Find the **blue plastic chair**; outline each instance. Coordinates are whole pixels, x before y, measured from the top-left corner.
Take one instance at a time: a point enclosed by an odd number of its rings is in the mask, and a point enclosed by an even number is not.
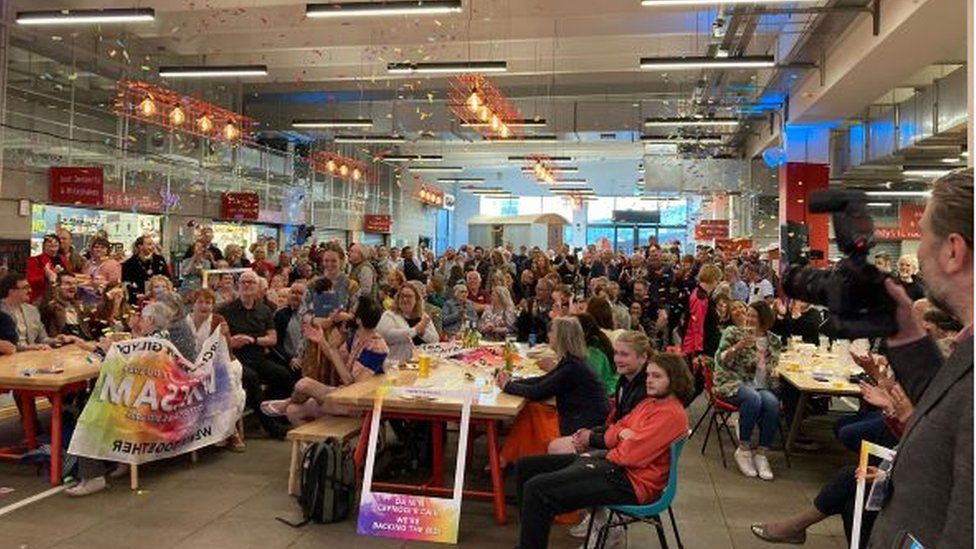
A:
[[[678,475],[678,461],[685,442],[687,438],[683,437],[670,444],[670,465],[668,482],[659,499],[650,504],[640,505],[613,505],[607,507],[609,514],[606,523],[600,528],[595,548],[604,549],[611,527],[624,526],[637,522],[641,522],[653,525],[656,529],[660,541],[661,547],[667,549],[668,545],[662,521],[660,516],[665,510],[670,518],[675,538],[679,549],[684,549],[671,506],[677,491]],[[589,540],[592,532],[594,518],[598,512],[595,507],[591,512],[585,547],[589,547]]]

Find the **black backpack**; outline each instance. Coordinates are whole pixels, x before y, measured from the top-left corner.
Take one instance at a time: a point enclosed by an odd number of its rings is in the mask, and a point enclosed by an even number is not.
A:
[[[330,438],[322,442],[312,444],[305,451],[302,459],[299,502],[302,510],[303,520],[298,523],[293,523],[280,517],[276,519],[292,526],[303,526],[309,522],[322,523],[331,523],[343,521],[348,517],[354,507],[355,493],[355,466],[351,451],[334,438]]]

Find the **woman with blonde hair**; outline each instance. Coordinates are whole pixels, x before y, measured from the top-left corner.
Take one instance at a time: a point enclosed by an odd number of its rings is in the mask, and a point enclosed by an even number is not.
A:
[[[537,362],[545,375],[514,381],[504,369],[497,374],[496,383],[505,393],[522,396],[530,400],[518,415],[501,451],[502,467],[524,456],[545,454],[550,443],[558,437],[571,435],[581,429],[595,427],[602,424],[610,409],[604,385],[587,363],[587,351],[583,330],[577,318],[568,316],[553,319],[549,329],[548,340],[555,357],[542,357]],[[554,397],[556,401],[556,410],[541,402]]]
[[[491,306],[484,311],[479,322],[479,330],[488,340],[501,341],[514,332],[515,327],[516,313],[515,307],[508,289],[503,286],[495,286],[491,293]]]
[[[384,312],[376,329],[386,342],[389,348],[389,359],[398,362],[403,362],[408,360],[412,357],[414,346],[426,343],[436,343],[439,339],[434,324],[430,316],[423,312],[423,303],[422,298],[415,287],[405,283],[397,293],[390,309]]]

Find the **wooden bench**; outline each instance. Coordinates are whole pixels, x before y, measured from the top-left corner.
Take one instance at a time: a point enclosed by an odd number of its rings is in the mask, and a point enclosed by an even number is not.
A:
[[[344,443],[357,436],[360,432],[362,424],[362,418],[356,417],[324,417],[291,429],[287,434],[286,439],[292,442],[291,457],[288,480],[288,494],[293,495],[299,495],[300,471],[305,448],[310,444],[324,441],[329,438],[334,438]]]

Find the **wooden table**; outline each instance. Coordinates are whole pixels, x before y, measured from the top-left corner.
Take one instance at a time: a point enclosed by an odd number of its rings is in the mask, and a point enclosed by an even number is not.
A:
[[[62,470],[62,419],[64,395],[84,390],[90,380],[99,376],[100,361],[91,359],[90,353],[74,345],[70,345],[58,349],[39,351],[27,351],[0,357],[0,392],[13,391],[20,399],[22,407],[21,414],[27,449],[33,451],[37,446],[35,427],[36,417],[35,397],[42,396],[49,398],[52,404],[51,425],[51,454],[50,481],[52,485],[60,485]],[[16,448],[0,448],[0,459],[19,459],[21,455]],[[30,370],[49,370],[53,365],[62,368],[62,373],[47,373],[37,372],[25,376]]]
[[[326,397],[333,403],[346,408],[365,412],[355,454],[357,471],[362,472],[368,444],[374,400],[377,390],[384,385],[447,390],[457,390],[476,387],[478,378],[482,378],[491,392],[480,392],[478,400],[471,405],[471,423],[485,425],[493,491],[464,490],[464,495],[471,497],[489,498],[493,501],[496,520],[500,525],[507,522],[498,437],[498,421],[513,420],[525,405],[525,398],[502,393],[495,386],[489,370],[472,366],[466,366],[452,360],[433,359],[429,378],[420,378],[415,370],[396,370],[334,391]],[[459,421],[462,405],[460,400],[445,399],[433,401],[407,400],[394,396],[384,398],[382,412],[384,417],[430,422],[432,426],[433,462],[432,478],[428,484],[417,486],[374,482],[374,486],[442,496],[451,494],[451,490],[443,487],[444,464],[443,431],[446,423]],[[467,379],[464,373],[469,373],[475,380]]]
[[[858,385],[850,383],[849,376],[859,370],[854,366],[846,367],[839,365],[835,355],[827,354],[821,355],[815,354],[811,357],[802,357],[795,353],[787,352],[782,354],[779,360],[780,365],[777,371],[782,380],[796,388],[800,395],[786,442],[787,449],[791,452],[801,425],[806,406],[811,395],[844,396],[861,397],[861,390]],[[819,381],[814,378],[814,373],[829,374],[829,381]]]

